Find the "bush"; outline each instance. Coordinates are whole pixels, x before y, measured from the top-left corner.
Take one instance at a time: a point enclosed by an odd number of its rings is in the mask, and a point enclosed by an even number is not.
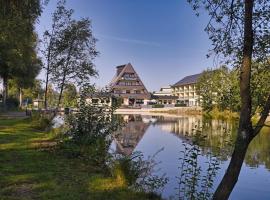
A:
[[[162,149],[156,153],[152,156],[145,160],[142,152],[134,152],[130,155],[122,155],[116,154],[116,158],[113,159],[111,163],[111,168],[110,166],[112,176],[117,179],[122,181],[126,185],[132,187],[136,191],[141,192],[145,192],[155,194],[165,186],[168,182],[168,178],[164,174],[161,176],[155,175],[155,168],[157,167],[158,163],[155,162],[155,157]]]
[[[186,107],[187,105],[183,103],[179,104],[175,104],[175,107]]]
[[[6,101],[7,108],[10,109],[15,109],[19,107],[19,100],[17,98],[13,97],[8,97]]]
[[[41,130],[43,131],[50,127],[52,124],[52,122],[53,116],[42,114],[38,112],[34,112],[33,114],[32,112],[31,122],[31,126],[35,129]]]
[[[162,104],[156,104],[151,106],[153,107],[151,108],[164,108],[164,105]]]
[[[106,163],[110,156],[109,151],[109,147],[113,139],[112,134],[119,128],[121,124],[117,118],[113,113],[115,108],[105,105],[98,105],[91,104],[86,102],[84,94],[82,94],[79,103],[77,112],[69,115],[66,119],[67,130],[65,134],[65,140],[71,144],[76,146],[77,154],[91,162],[94,162],[94,164],[99,166],[102,168],[106,168]]]

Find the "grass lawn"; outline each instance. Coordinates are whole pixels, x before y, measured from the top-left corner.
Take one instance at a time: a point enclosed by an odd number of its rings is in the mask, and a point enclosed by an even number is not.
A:
[[[66,199],[89,199],[93,200],[98,199],[106,200],[117,199],[121,200],[138,199],[151,199],[148,195],[141,193],[136,193],[130,190],[119,180],[107,176],[94,166],[90,166],[79,159],[69,158],[56,151],[54,147],[53,134],[34,130],[31,128],[29,119],[0,119],[0,200],[17,199]]]

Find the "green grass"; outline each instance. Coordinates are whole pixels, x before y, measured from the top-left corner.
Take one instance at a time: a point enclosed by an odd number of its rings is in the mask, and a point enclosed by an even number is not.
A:
[[[65,200],[72,199],[99,199],[103,200],[124,199],[153,199],[150,195],[134,192],[129,189],[120,178],[114,178],[106,176],[103,172],[96,167],[90,165],[79,159],[66,157],[55,148],[54,134],[33,130],[29,119],[12,119],[6,120],[0,119],[0,200],[19,199],[61,199]]]

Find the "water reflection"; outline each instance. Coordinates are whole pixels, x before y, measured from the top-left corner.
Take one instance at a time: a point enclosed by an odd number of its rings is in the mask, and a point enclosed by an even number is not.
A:
[[[202,158],[200,158],[201,165],[204,165],[206,156],[210,152],[222,162],[220,173],[215,182],[218,183],[226,168],[232,151],[234,141],[236,136],[237,124],[230,121],[216,120],[211,120],[198,116],[176,116],[178,117],[159,115],[161,116],[151,115],[121,115],[121,118],[128,123],[119,133],[116,138],[116,151],[123,154],[128,155],[137,150],[149,155],[153,154],[160,148],[165,147],[165,151],[158,157],[163,163],[161,167],[170,177],[170,182],[165,190],[164,197],[168,197],[175,194],[175,189],[176,185],[175,176],[179,173],[178,169],[180,152],[183,148],[183,143],[190,143],[190,141],[198,131],[206,136],[204,141],[200,143]],[[245,160],[245,164],[242,169],[239,181],[232,194],[232,199],[242,199],[245,195],[245,199],[252,199],[258,196],[258,191],[263,195],[261,199],[270,199],[270,194],[267,187],[270,183],[270,128],[264,128],[261,134],[258,135],[250,145]]]
[[[142,116],[138,115],[124,115],[123,117],[122,115],[122,120],[128,124],[122,128],[122,130],[117,133],[115,142],[116,144],[116,152],[126,155],[130,155],[134,150],[137,145],[142,138],[150,124],[148,123],[143,122],[143,120]]]
[[[127,124],[119,133],[116,140],[117,147],[117,151],[126,155],[130,155],[134,150],[140,141],[150,125],[159,127],[164,133],[172,133],[183,141],[189,142],[190,139],[196,134],[196,130],[200,130],[202,134],[205,134],[205,139],[201,144],[202,152],[208,152],[209,150],[222,161],[225,161],[229,159],[232,151],[232,145],[235,140],[237,129],[237,123],[233,123],[232,121],[216,120],[212,120],[204,118],[201,116],[188,116],[170,117],[160,116],[138,115],[121,115],[122,118]],[[258,167],[258,165],[263,165],[270,170],[270,128],[264,128],[259,136],[250,144],[245,161],[250,167]]]

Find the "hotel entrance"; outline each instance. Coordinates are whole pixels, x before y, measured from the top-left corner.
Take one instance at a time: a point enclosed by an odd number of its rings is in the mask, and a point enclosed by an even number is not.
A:
[[[135,99],[133,98],[129,98],[128,101],[128,105],[130,106],[134,106],[135,104]]]

